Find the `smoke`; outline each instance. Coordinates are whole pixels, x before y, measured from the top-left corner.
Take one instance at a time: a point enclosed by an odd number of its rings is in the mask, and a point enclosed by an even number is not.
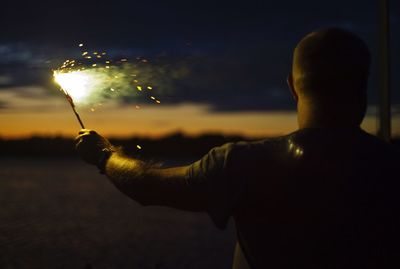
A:
[[[190,73],[188,69],[183,67],[172,67],[166,64],[160,62],[156,63],[151,63],[147,60],[138,58],[136,62],[128,62],[125,58],[115,62],[108,61],[104,63],[77,64],[73,61],[69,61],[58,70],[54,71],[54,78],[64,91],[71,95],[76,105],[81,106],[89,106],[93,109],[106,103],[139,103],[152,102],[158,104],[162,102],[158,96],[167,96],[173,92],[175,81],[185,77]]]

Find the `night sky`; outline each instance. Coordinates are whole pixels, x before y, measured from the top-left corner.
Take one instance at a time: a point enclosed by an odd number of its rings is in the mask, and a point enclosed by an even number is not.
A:
[[[163,102],[159,108],[150,107],[152,120],[161,120],[167,127],[159,132],[167,132],[175,129],[190,130],[190,123],[174,115],[184,113],[185,109],[201,109],[204,117],[218,117],[229,116],[222,122],[229,122],[236,114],[239,123],[250,115],[256,115],[260,121],[253,126],[261,125],[262,117],[281,116],[294,111],[295,105],[286,87],[286,77],[290,70],[292,52],[298,41],[306,34],[321,27],[334,26],[346,28],[361,36],[372,50],[373,62],[369,87],[370,97],[370,117],[374,118],[377,90],[378,6],[377,1],[343,1],[296,1],[282,0],[276,1],[109,1],[80,2],[66,1],[34,1],[26,2],[11,1],[2,4],[0,11],[0,109],[2,115],[0,121],[8,128],[1,130],[0,135],[26,135],[37,132],[44,134],[54,132],[44,129],[31,129],[14,133],[10,130],[18,127],[15,121],[32,113],[42,113],[34,119],[45,121],[46,113],[59,110],[62,104],[51,78],[51,69],[57,67],[64,59],[75,58],[80,54],[77,44],[83,43],[90,48],[108,51],[110,55],[130,58],[145,57],[152,65],[161,65],[167,70],[165,87],[160,86],[158,95]],[[398,118],[400,99],[400,80],[398,74],[400,69],[399,52],[395,48],[400,48],[400,1],[391,1],[392,84],[393,108]],[[170,111],[171,115],[168,122],[157,118],[164,110]],[[207,120],[203,120],[202,126],[192,132],[219,128],[207,125]],[[125,113],[131,104],[130,100],[124,100],[119,109]],[[393,132],[400,133],[398,119]],[[279,133],[293,128],[289,127],[271,133]],[[221,131],[241,131],[230,127]],[[68,134],[60,127],[56,132]],[[264,129],[255,133],[269,133]],[[173,107],[182,111],[171,111]]]

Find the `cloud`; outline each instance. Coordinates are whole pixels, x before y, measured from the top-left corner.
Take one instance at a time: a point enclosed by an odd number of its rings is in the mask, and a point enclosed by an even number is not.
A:
[[[156,86],[156,92],[163,104],[176,104],[188,102],[208,104],[216,111],[245,111],[294,109],[294,104],[287,90],[285,81],[290,68],[292,49],[305,33],[323,26],[340,26],[354,31],[366,39],[373,52],[373,58],[377,61],[375,30],[376,21],[369,19],[376,16],[375,4],[362,1],[311,1],[264,1],[240,3],[229,1],[187,1],[172,1],[151,4],[145,1],[130,1],[100,2],[94,6],[88,2],[61,2],[56,5],[47,1],[31,2],[24,6],[13,3],[4,8],[5,14],[0,18],[5,26],[0,37],[0,88],[41,86],[46,89],[49,96],[57,94],[52,79],[51,69],[60,65],[63,60],[80,56],[77,44],[81,42],[91,51],[95,49],[107,50],[114,59],[125,57],[134,59],[138,56],[147,57],[150,61],[146,71],[146,80]],[[370,91],[376,93],[378,63],[374,60]],[[122,95],[121,104],[130,104],[138,100],[127,95]],[[400,92],[393,91],[393,103],[400,103]],[[400,78],[393,76],[393,88],[400,87]],[[400,17],[393,1],[393,19]],[[393,75],[399,71],[399,64],[393,61]],[[399,44],[399,35],[393,35],[393,45]],[[376,104],[376,95],[370,100]],[[398,52],[393,51],[394,59]],[[140,102],[148,100],[145,96]]]
[[[29,112],[54,111],[58,109],[60,105],[65,105],[65,101],[60,94],[58,97],[56,96],[49,95],[48,91],[46,88],[35,86],[28,87],[17,87],[3,88],[0,91],[0,109],[1,113],[20,113]]]
[[[14,79],[10,76],[6,74],[2,75],[0,75],[0,86],[4,86],[12,84],[13,80]]]
[[[268,50],[257,46],[252,46],[241,48],[233,48],[208,50],[201,48],[190,48],[181,54],[167,53],[136,59],[130,50],[126,50],[126,54],[131,56],[129,68],[117,71],[129,76],[134,73],[137,77],[126,80],[116,86],[122,103],[144,102],[151,96],[132,94],[136,84],[144,86],[151,85],[154,89],[154,94],[166,104],[176,104],[190,102],[210,104],[214,110],[269,110],[287,108],[290,98],[286,90],[285,79],[288,72],[287,67],[290,58],[289,53],[274,54],[275,49]],[[0,92],[11,87],[20,97],[41,98],[45,96],[38,96],[39,91],[27,91],[36,85],[47,90],[40,93],[51,97],[55,95],[57,86],[53,83],[51,66],[46,60],[39,64],[36,56],[32,56],[24,61],[17,59],[11,63],[0,65],[0,76],[6,78],[0,88]],[[107,55],[114,61],[118,60],[117,56],[121,57],[121,51],[115,50]],[[60,58],[54,51],[48,51],[48,55],[54,55],[55,59]],[[282,54],[286,55],[286,57],[277,56]],[[30,55],[36,55],[32,51]],[[142,63],[143,59],[148,63]],[[138,83],[132,83],[137,79]],[[110,84],[105,82],[104,86]]]
[[[122,82],[126,86],[117,88],[120,94],[118,98],[121,104],[126,104],[150,102],[149,97],[153,95],[160,99],[163,104],[177,104],[189,102],[209,105],[213,111],[253,111],[294,110],[295,106],[286,84],[286,77],[290,70],[291,53],[295,43],[280,43],[264,44],[250,44],[246,46],[221,49],[190,48],[180,54],[176,54],[169,52],[159,55],[149,55],[147,63],[140,63],[143,58],[135,59],[135,54],[127,49],[127,55],[131,56],[131,67],[121,72],[128,74],[134,73],[138,76]],[[52,97],[59,94],[52,78],[52,67],[47,63],[37,64],[37,58],[33,57],[24,62],[7,65],[0,65],[0,76],[7,78],[6,83],[0,86],[0,92],[11,87],[19,93],[19,97],[38,98]],[[144,86],[150,85],[154,88],[152,93],[137,95],[136,84]],[[54,56],[53,65],[60,61],[61,56],[49,50],[48,54]],[[122,53],[118,51],[108,55],[114,60],[120,59]],[[26,91],[36,85],[44,90],[38,96],[38,91]],[[398,101],[398,94],[394,93],[394,103]],[[76,56],[80,54],[72,53],[66,56]],[[140,80],[134,84],[134,79]],[[106,94],[104,97],[113,97]],[[372,103],[376,102],[372,98]]]

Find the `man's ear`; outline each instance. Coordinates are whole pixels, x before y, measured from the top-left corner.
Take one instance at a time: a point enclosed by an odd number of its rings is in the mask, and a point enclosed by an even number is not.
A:
[[[290,73],[287,78],[287,83],[294,100],[297,102],[298,100],[298,95],[295,90],[294,86],[293,77],[292,73]]]

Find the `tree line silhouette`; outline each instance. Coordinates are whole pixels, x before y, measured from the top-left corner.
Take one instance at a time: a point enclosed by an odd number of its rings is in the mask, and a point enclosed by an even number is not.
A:
[[[122,147],[123,151],[128,155],[132,155],[137,157],[150,158],[161,158],[165,157],[172,158],[189,158],[201,156],[205,154],[212,148],[228,142],[233,142],[243,140],[254,140],[254,138],[250,139],[243,136],[237,135],[207,134],[196,136],[188,136],[182,133],[178,132],[159,138],[132,137],[124,139],[112,138],[110,140],[114,145]],[[74,147],[73,139],[59,136],[53,137],[32,136],[32,137],[21,139],[0,139],[0,157],[72,157],[77,156]],[[140,149],[136,146],[139,145]]]
[[[114,145],[122,147],[125,153],[136,157],[149,158],[195,158],[200,157],[207,153],[210,149],[228,142],[232,142],[244,140],[256,140],[259,138],[250,138],[239,135],[207,134],[196,136],[189,136],[179,132],[159,138],[133,137],[124,139],[112,138],[110,140]],[[74,146],[73,139],[59,136],[53,137],[33,136],[29,138],[19,139],[4,139],[0,138],[0,157],[73,157],[77,156],[74,150]],[[400,148],[400,137],[392,140],[393,144]],[[139,145],[140,149],[136,146]]]

